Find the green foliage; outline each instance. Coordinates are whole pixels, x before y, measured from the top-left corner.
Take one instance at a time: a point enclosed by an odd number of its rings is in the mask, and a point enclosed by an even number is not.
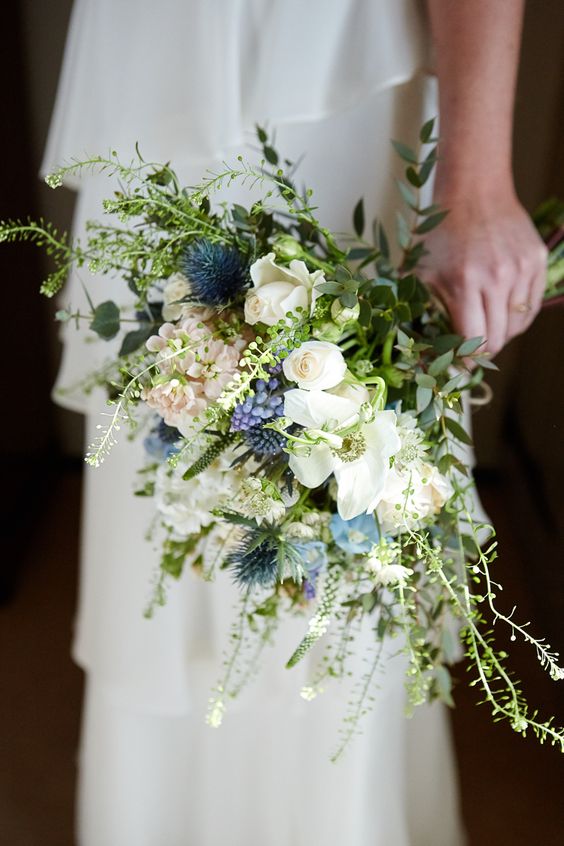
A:
[[[194,478],[208,468],[219,456],[225,449],[233,443],[236,438],[236,433],[231,432],[225,433],[218,433],[215,437],[213,441],[203,453],[184,473],[182,477],[184,481],[188,481]]]
[[[93,315],[93,319],[90,324],[90,329],[96,333],[101,338],[105,340],[109,340],[116,336],[120,329],[120,311],[116,304],[112,301],[105,301],[95,308]]]

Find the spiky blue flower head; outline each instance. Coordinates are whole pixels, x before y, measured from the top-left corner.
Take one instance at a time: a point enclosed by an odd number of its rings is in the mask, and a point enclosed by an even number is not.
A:
[[[257,536],[256,532],[251,531],[241,543],[237,549],[230,553],[228,560],[229,566],[233,569],[235,581],[241,586],[250,588],[259,587],[271,587],[276,581],[278,573],[277,548],[269,538],[257,544]]]
[[[231,302],[239,291],[245,286],[247,279],[246,267],[242,261],[240,254],[233,248],[212,242],[206,239],[199,239],[187,247],[180,261],[180,268],[189,281],[192,295],[201,304],[214,307],[222,306]]]
[[[247,430],[244,434],[245,440],[254,453],[256,457],[267,456],[273,456],[279,454],[285,445],[286,439],[282,434],[259,424]]]

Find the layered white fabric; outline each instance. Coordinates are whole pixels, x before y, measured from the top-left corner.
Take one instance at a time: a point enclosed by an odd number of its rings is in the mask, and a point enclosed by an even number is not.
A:
[[[278,633],[276,646],[265,653],[262,673],[231,707],[219,731],[203,723],[210,689],[217,679],[238,593],[225,572],[210,586],[188,570],[170,589],[167,603],[150,622],[143,617],[159,555],[143,535],[153,513],[151,502],[131,495],[143,456],[141,442],[127,442],[125,436],[101,469],[87,468],[83,511],[82,566],[74,656],[88,673],[80,764],[78,846],[281,846],[458,846],[463,843],[446,715],[440,707],[422,708],[412,723],[404,720],[404,656],[395,656],[380,677],[375,709],[363,722],[364,731],[337,766],[329,763],[351,692],[349,683],[336,684],[311,704],[300,698],[299,689],[311,677],[319,649],[290,672],[283,666],[304,632],[305,620],[289,620]],[[207,0],[147,2],[82,0],[76,4],[53,124],[43,166],[45,172],[69,157],[115,149],[127,157],[138,140],[147,159],[171,160],[185,184],[197,183],[206,167],[213,168],[253,143],[253,124],[269,122],[283,157],[303,158],[297,177],[312,187],[321,220],[334,231],[349,232],[355,200],[364,195],[368,219],[377,214],[391,228],[399,200],[394,182],[401,168],[388,139],[414,140],[423,118],[436,110],[435,86],[421,74],[426,62],[426,38],[418,3],[408,0]],[[69,326],[58,387],[72,387],[113,349],[102,342],[88,343]],[[101,199],[113,190],[106,177],[89,177],[72,185],[80,190],[73,231],[83,235],[86,220],[99,216]],[[87,397],[76,389],[58,400],[88,414],[87,439],[93,438],[105,402],[100,392]],[[125,286],[119,280],[82,275],[95,301],[126,300]],[[352,667],[362,674],[374,640],[367,620]],[[82,308],[81,278],[74,273],[63,300]],[[228,198],[249,205],[248,190],[235,186]],[[389,655],[402,646],[389,644]]]

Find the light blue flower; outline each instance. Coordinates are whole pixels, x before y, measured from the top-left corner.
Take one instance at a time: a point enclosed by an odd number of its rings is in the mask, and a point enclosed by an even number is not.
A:
[[[380,534],[375,520],[372,515],[362,514],[350,520],[343,520],[337,512],[331,518],[330,529],[335,543],[344,551],[350,554],[359,554],[367,552],[380,540]]]
[[[304,583],[304,591],[307,599],[313,599],[316,594],[316,585],[317,579],[320,573],[328,564],[328,558],[326,545],[320,541],[312,541],[302,544],[295,544],[295,548],[302,557],[305,570],[307,574]]]
[[[144,448],[148,455],[160,462],[163,462],[173,455],[179,452],[179,450],[175,445],[164,441],[156,433],[152,433],[146,437],[143,442]]]

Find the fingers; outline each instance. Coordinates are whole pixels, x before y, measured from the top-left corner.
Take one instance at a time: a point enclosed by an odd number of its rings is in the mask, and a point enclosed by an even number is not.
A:
[[[494,356],[499,352],[507,341],[508,333],[508,293],[506,287],[499,285],[481,290],[484,304],[484,309],[486,317],[486,347],[489,353]]]
[[[448,296],[446,304],[450,313],[454,331],[466,338],[478,337],[487,338],[487,323],[485,310],[481,292],[478,288],[469,288],[460,291],[458,296]]]
[[[508,308],[508,326],[507,341],[526,330],[531,324],[541,308],[546,284],[546,268],[547,250],[544,244],[539,244],[537,249],[531,258],[527,267],[523,269],[520,280],[514,286],[510,294]]]

